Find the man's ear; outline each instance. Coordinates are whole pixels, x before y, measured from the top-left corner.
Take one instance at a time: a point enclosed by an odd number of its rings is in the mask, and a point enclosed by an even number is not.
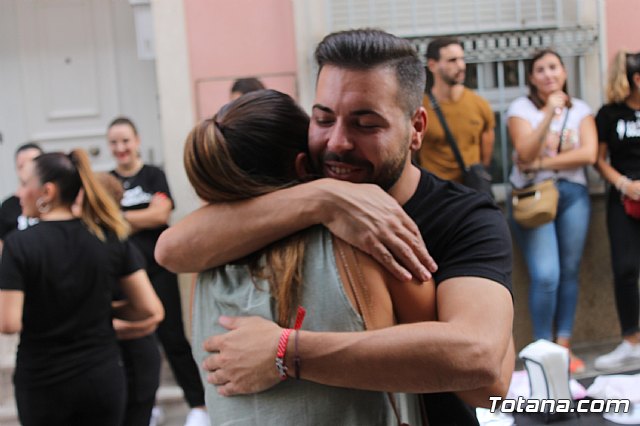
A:
[[[427,59],[426,66],[428,70],[432,73],[434,73],[434,70],[436,65],[438,61],[437,61],[434,59]]]
[[[423,137],[426,131],[427,127],[427,114],[425,108],[421,106],[416,111],[411,119],[411,136],[410,149],[415,152],[419,150],[421,146]]]
[[[299,179],[303,181],[307,180],[311,172],[311,168],[309,164],[309,158],[307,154],[303,152],[296,155],[295,162],[295,169],[296,175]]]

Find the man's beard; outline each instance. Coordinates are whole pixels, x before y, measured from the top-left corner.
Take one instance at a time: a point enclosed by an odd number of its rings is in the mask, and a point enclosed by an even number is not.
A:
[[[448,85],[448,86],[452,86],[459,85],[464,83],[464,78],[465,74],[463,73],[462,72],[463,77],[461,79],[456,76],[460,73],[456,73],[455,77],[451,77],[444,75],[441,76],[444,83]]]
[[[380,165],[379,171],[376,176],[373,173],[374,168],[372,164],[367,161],[356,157],[350,153],[342,154],[332,153],[334,152],[324,153],[319,161],[313,159],[311,165],[314,174],[320,177],[324,176],[325,162],[330,161],[340,162],[346,164],[352,165],[368,171],[367,176],[364,181],[354,183],[369,183],[379,185],[383,190],[388,191],[396,184],[403,172],[409,152],[402,149],[393,157],[386,160]]]

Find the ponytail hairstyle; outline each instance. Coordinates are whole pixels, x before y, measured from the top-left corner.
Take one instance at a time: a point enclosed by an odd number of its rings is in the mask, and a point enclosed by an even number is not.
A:
[[[619,50],[615,56],[609,68],[609,75],[606,92],[608,102],[615,103],[622,103],[629,97],[634,86],[633,75],[640,72],[640,52],[636,53],[630,53],[624,50]]]
[[[81,188],[83,190],[81,219],[92,233],[104,242],[105,238],[102,226],[115,233],[120,240],[126,239],[130,228],[122,216],[119,207],[108,194],[104,188],[99,182],[92,171],[88,155],[83,149],[75,149],[68,155],[61,153],[46,153],[39,156],[35,159],[36,171],[41,184],[49,182],[56,184],[59,193],[58,200],[62,205],[69,207],[74,203]]]
[[[298,183],[295,171],[295,160],[299,153],[307,152],[307,140],[309,117],[288,95],[272,90],[260,90],[248,93],[223,107],[214,117],[201,122],[192,129],[185,142],[184,163],[189,180],[200,198],[211,203],[242,200],[269,193]],[[274,243],[246,259],[253,278],[268,280],[272,296],[277,300],[277,323],[284,327],[290,326],[296,305],[299,301],[305,241],[302,234],[296,234]],[[259,262],[262,254],[266,255],[266,262]]]
[[[535,65],[535,63],[543,57],[549,54],[555,56],[559,61],[562,67],[566,69],[563,61],[560,55],[555,50],[547,48],[535,52],[528,64],[527,69],[527,84],[529,88],[529,92],[528,99],[539,109],[544,107],[545,103],[540,96],[536,87],[531,82],[531,78]],[[566,80],[561,90],[568,95],[568,99],[566,105],[567,108],[571,108],[572,105],[570,96],[569,96],[567,83]]]

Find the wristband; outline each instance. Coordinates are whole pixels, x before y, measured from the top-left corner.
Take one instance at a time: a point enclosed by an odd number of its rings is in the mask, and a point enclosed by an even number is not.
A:
[[[285,380],[287,377],[287,372],[288,368],[284,363],[284,357],[285,355],[289,337],[293,329],[283,329],[279,340],[277,353],[275,361],[276,368],[281,380]]]
[[[295,330],[294,347],[294,366],[295,378],[296,380],[300,380],[301,359],[300,358],[298,350],[298,346],[299,330]]]
[[[284,360],[290,335],[295,329],[296,333],[296,337],[305,317],[306,311],[303,307],[299,306],[297,312],[295,323],[293,329],[283,329],[280,336],[275,361],[275,365],[281,380],[286,380],[288,368],[285,364]],[[299,378],[299,371],[300,363],[299,357],[295,368],[296,372],[296,378]],[[297,338],[296,340],[296,356],[297,354]]]

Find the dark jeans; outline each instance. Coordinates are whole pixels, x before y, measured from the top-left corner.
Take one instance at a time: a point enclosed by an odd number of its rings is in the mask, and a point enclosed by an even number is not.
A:
[[[76,426],[92,425],[99,426],[120,426],[124,414],[126,395],[125,373],[120,358],[114,358],[89,370],[78,376],[50,386],[32,388],[16,385],[15,394],[20,423],[24,426]]]
[[[611,251],[611,258],[614,277],[615,299],[622,335],[626,336],[631,335],[639,331],[640,297],[638,283],[640,272],[640,221],[627,216],[622,205],[619,192],[612,189],[609,195],[607,209],[607,222]]]
[[[161,359],[157,340],[154,333],[143,338],[119,341],[125,368],[127,381],[127,399],[123,426],[148,426],[155,401],[156,392],[159,386],[160,379]]]
[[[177,276],[169,271],[162,269],[149,272],[149,276],[153,286],[164,306],[165,312],[165,318],[160,324],[157,330],[157,335],[164,349],[165,354],[176,379],[183,390],[186,400],[190,407],[204,406],[204,391],[197,366],[193,358],[190,345],[185,335],[182,317],[182,310],[178,285]]]

